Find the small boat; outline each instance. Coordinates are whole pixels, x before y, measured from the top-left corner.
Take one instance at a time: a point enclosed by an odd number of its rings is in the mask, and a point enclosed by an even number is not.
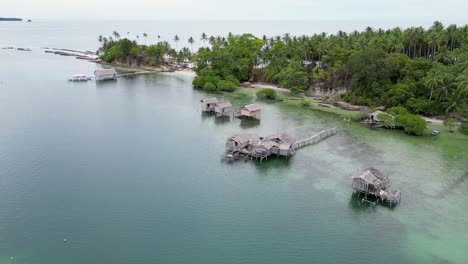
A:
[[[440,133],[439,129],[436,129],[432,131],[432,136],[435,136],[439,134]]]
[[[70,81],[86,81],[91,80],[91,77],[89,77],[84,74],[76,74],[78,75],[74,75],[67,79]]]

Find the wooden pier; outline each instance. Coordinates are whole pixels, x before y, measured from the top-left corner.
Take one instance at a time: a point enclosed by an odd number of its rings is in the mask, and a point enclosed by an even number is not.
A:
[[[311,135],[306,136],[300,139],[295,141],[292,146],[293,149],[296,150],[305,146],[316,143],[337,133],[337,128],[330,128]]]

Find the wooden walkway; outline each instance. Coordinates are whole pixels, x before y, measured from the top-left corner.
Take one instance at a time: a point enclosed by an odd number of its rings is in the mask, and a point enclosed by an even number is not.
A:
[[[296,150],[305,146],[316,143],[337,133],[337,128],[330,128],[311,135],[305,136],[304,137],[300,139],[295,141],[292,146],[293,149]]]

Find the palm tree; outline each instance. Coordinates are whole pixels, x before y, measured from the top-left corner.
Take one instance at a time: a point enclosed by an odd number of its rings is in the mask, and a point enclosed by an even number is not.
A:
[[[438,87],[441,85],[442,81],[441,74],[440,76],[439,72],[434,69],[430,71],[429,71],[426,77],[423,79],[425,87],[430,89],[430,94],[429,101],[431,101],[433,94],[434,90],[439,88]]]
[[[120,34],[116,31],[113,31],[113,36],[117,39],[121,38],[120,37]]]
[[[160,35],[157,35],[158,43],[160,42]]]
[[[205,46],[206,46],[206,42],[208,39],[207,35],[203,32],[201,36],[201,41],[203,41],[204,45]]]
[[[434,92],[434,97],[440,102],[444,101],[448,98],[452,91],[452,87],[451,87],[453,83],[452,80],[449,79],[449,76],[445,75],[442,80],[439,86]]]
[[[127,32],[127,38],[129,38],[129,36],[130,32]]]
[[[145,46],[146,44],[146,40],[148,35],[146,34],[148,33],[143,33],[143,37],[145,38]]]
[[[457,85],[457,89],[462,96],[463,96],[465,100],[468,98],[468,70],[465,70],[461,75],[456,78]]]
[[[139,35],[136,35],[137,40],[137,44],[139,41]]]
[[[447,102],[445,103],[446,107],[447,105],[446,110],[447,115],[449,112],[458,111],[462,111],[462,110],[464,103],[462,99],[461,98],[462,96],[459,89],[458,89],[449,95]]]
[[[191,51],[193,54],[193,45],[195,41],[194,40],[192,36],[190,36],[188,40],[188,42],[191,46]]]
[[[178,43],[180,39],[177,34],[176,36],[175,34],[174,41],[176,45],[176,50],[178,50]]]
[[[98,39],[99,43],[101,43],[102,45],[103,40],[103,36],[101,35],[99,35]]]

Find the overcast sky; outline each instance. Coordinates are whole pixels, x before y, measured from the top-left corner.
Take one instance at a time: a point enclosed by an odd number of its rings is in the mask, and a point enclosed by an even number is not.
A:
[[[468,24],[468,0],[462,0],[324,0],[163,0],[34,0],[2,0],[0,7],[0,16],[9,17],[63,19],[145,19],[164,20],[171,19],[178,20],[182,19],[213,20],[349,20],[399,20],[426,21],[441,20],[445,22],[464,24]]]

